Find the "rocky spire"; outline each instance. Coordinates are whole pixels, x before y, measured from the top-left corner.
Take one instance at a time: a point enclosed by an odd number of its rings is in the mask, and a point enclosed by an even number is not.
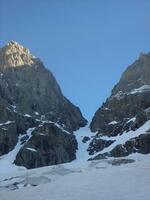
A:
[[[75,137],[72,133],[79,128],[86,125],[87,121],[83,117],[79,108],[72,104],[63,94],[54,76],[43,64],[39,59],[34,57],[30,54],[29,50],[20,45],[16,42],[12,41],[2,48],[0,50],[0,125],[0,156],[6,154],[14,148],[18,142],[22,144],[21,148],[16,150],[18,151],[16,158],[15,164],[23,166],[27,168],[32,168],[72,161],[76,157],[77,143]],[[32,131],[36,131],[33,137]],[[19,139],[22,133],[23,138]],[[35,151],[31,151],[34,147]]]
[[[82,116],[80,110],[65,98],[55,78],[51,72],[47,69],[39,59],[34,57],[27,48],[25,48],[13,40],[0,49],[0,99],[1,97],[10,104],[16,106],[16,111],[23,114],[29,113],[33,117],[37,112],[42,117],[41,115],[48,116],[44,118],[56,122],[61,121],[61,124],[66,124],[66,129],[70,131],[78,129],[81,126],[86,124],[86,120]]]
[[[10,42],[6,44],[3,48],[0,49],[0,68],[3,70],[9,67],[18,67],[24,65],[28,65],[30,66],[35,63],[34,62],[35,57],[30,53],[29,49],[26,48],[14,41],[10,41]]]

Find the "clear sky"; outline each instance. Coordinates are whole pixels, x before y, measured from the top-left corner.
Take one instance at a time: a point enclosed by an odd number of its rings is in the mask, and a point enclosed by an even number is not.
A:
[[[0,47],[11,40],[15,40],[26,47],[28,47],[35,56],[39,57],[44,62],[46,67],[52,71],[61,87],[64,95],[80,108],[86,118],[91,118],[95,112],[102,103],[110,95],[112,87],[117,83],[123,71],[139,56],[140,52],[150,52],[150,0],[0,0]]]

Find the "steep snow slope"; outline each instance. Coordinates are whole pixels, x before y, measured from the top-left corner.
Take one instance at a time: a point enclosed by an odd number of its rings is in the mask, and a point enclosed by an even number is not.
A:
[[[32,136],[32,131],[36,128],[29,128],[24,135],[20,135],[18,139],[18,143],[16,145],[14,149],[7,154],[4,155],[0,157],[0,181],[4,179],[6,179],[12,177],[14,173],[17,173],[19,171],[27,171],[27,169],[25,167],[17,166],[14,164],[14,162],[18,153],[23,146],[23,145],[29,141]],[[41,125],[45,123],[49,123],[53,124],[64,132],[68,134],[71,134],[58,124],[51,121],[42,121],[42,124],[38,126],[43,126]],[[30,151],[36,151],[35,149],[31,148],[26,148]],[[23,140],[22,140],[25,136],[27,138],[23,143]],[[79,148],[80,150],[80,147]]]
[[[4,179],[10,178],[14,176],[14,173],[16,173],[19,171],[27,171],[25,167],[16,166],[14,163],[16,156],[23,145],[22,143],[21,145],[21,140],[26,134],[24,135],[19,137],[18,143],[12,151],[5,155],[0,157],[0,181],[2,181]],[[94,135],[94,133],[91,133],[91,132],[87,125],[86,127],[82,128],[75,132],[76,137],[78,144],[78,149],[76,155],[77,159],[70,163],[74,166],[86,165],[87,163],[86,161],[88,160],[90,156],[88,154],[87,150],[90,140],[88,142],[84,143],[82,141],[85,135],[90,137]],[[34,129],[35,128],[30,128],[27,130],[27,134],[29,137],[26,141],[26,142],[30,139],[32,135],[31,134]],[[62,128],[59,124],[55,123],[54,124],[63,131],[68,134],[71,134]],[[51,123],[54,123],[50,121],[48,121]],[[43,121],[43,123],[45,122],[47,121]],[[30,151],[31,149],[30,147],[30,149],[28,148]]]
[[[89,144],[92,138],[95,134],[96,133],[92,133],[89,127],[89,125],[86,126],[82,128],[81,128],[75,132],[75,134],[78,144],[78,149],[76,155],[77,159],[71,163],[76,164],[82,165],[87,163],[86,162],[91,156],[89,155],[87,150],[89,146]],[[89,137],[89,140],[85,142],[83,142],[84,137]]]
[[[133,138],[137,137],[142,134],[145,133],[149,134],[149,132],[146,132],[150,130],[150,120],[149,120],[145,123],[139,128],[137,130],[133,131],[132,130],[127,132],[126,130],[122,135],[112,136],[113,137],[103,136],[102,136],[97,139],[102,139],[108,141],[106,140],[111,141],[109,140],[114,141],[111,145],[105,148],[101,151],[98,152],[93,155],[95,156],[99,154],[99,153],[103,154],[104,153],[109,152],[115,147],[120,144],[125,144],[125,142],[126,142]]]
[[[30,139],[32,135],[31,134],[34,129],[35,128],[30,128],[28,129],[26,134],[21,136],[20,134],[18,141],[18,142],[13,150],[11,151],[7,154],[0,157],[0,181],[2,178],[6,178],[12,176],[13,173],[22,169],[22,170],[26,168],[23,167],[20,167],[15,165],[14,162],[17,154],[23,145],[21,141],[21,140],[24,136],[28,136],[28,140],[27,138],[26,142]]]

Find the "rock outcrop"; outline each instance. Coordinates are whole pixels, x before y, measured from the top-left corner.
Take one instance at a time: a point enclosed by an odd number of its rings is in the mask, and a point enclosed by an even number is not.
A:
[[[76,158],[76,154],[75,154],[77,146],[77,143],[74,136],[57,126],[53,123],[44,123],[38,127],[32,132],[32,136],[30,140],[21,148],[16,158],[15,163],[15,164],[24,166],[27,168],[33,168],[50,165],[58,164],[68,162],[73,160]]]
[[[41,140],[41,144],[43,141],[43,149],[45,142],[44,138],[47,138],[47,151],[52,152],[53,156],[49,156],[49,161],[45,161],[41,156],[44,150],[39,147],[38,152],[36,155],[37,159],[33,156],[33,151],[26,151],[23,146],[17,156],[15,163],[19,165],[23,165],[28,168],[66,162],[75,159],[75,152],[77,148],[73,132],[79,128],[85,126],[87,121],[83,117],[79,108],[73,105],[67,98],[63,96],[62,92],[56,80],[51,72],[45,68],[42,62],[31,54],[28,49],[17,43],[17,42],[12,41],[0,49],[0,155],[7,153],[13,149],[19,140],[18,136],[23,134],[26,139],[26,132],[29,128],[33,127],[37,128],[45,122],[47,122],[47,126],[43,125],[45,128],[45,134],[49,134],[49,136],[41,137],[43,136],[35,136],[35,130],[30,140],[25,141],[24,145],[31,146],[38,148],[36,141]],[[72,134],[63,133],[57,126],[64,127],[62,128]],[[30,164],[29,159],[31,158],[35,159],[35,163]],[[53,127],[49,128],[49,127],[53,121]],[[54,141],[57,143],[54,145]],[[60,156],[61,149],[62,151]]]
[[[16,144],[18,140],[17,130],[16,125],[13,121],[9,121],[4,124],[0,125],[0,156],[7,153],[13,149],[13,148]]]
[[[111,156],[116,157],[122,157],[127,156],[132,153],[139,153],[146,154],[150,153],[150,134],[141,134],[140,136],[127,141],[128,142],[124,142],[126,143],[122,145],[118,145],[110,152]]]
[[[109,138],[110,137],[112,138],[116,136],[121,135],[126,132],[131,131],[135,131],[139,128],[146,122],[150,119],[150,53],[146,54],[141,54],[139,58],[131,65],[127,69],[123,74],[118,84],[113,88],[111,96],[107,99],[105,103],[97,110],[93,118],[90,126],[92,131],[97,133],[94,140],[91,143],[89,149],[91,150],[90,153],[100,151],[106,147],[108,143],[107,142],[104,148],[104,141],[101,146],[101,137],[105,136]],[[124,154],[124,146],[120,145],[115,147],[115,148],[111,153],[112,156],[116,156],[125,155],[129,154],[133,152],[128,150]],[[145,153],[149,151],[140,151],[141,147],[140,146],[136,152]],[[147,142],[145,138],[144,143]],[[131,146],[135,146],[133,143]]]
[[[41,61],[30,54],[29,50],[23,47],[15,42],[10,42],[4,47],[0,51],[0,70],[1,74],[0,79],[0,92],[2,99],[3,99],[19,113],[31,115],[33,117],[47,119],[54,121],[64,126],[68,130],[70,131],[78,129],[80,127],[85,125],[86,121],[83,117],[78,107],[74,106],[69,100],[64,97],[59,86],[56,81],[53,75],[50,71],[46,69]]]

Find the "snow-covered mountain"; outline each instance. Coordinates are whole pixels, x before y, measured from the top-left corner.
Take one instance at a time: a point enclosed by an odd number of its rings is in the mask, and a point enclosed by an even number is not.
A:
[[[105,103],[97,110],[94,116],[90,125],[92,131],[97,133],[93,140],[90,144],[88,149],[90,154],[93,155],[96,153],[96,159],[104,158],[109,156],[118,157],[126,156],[136,152],[146,154],[150,153],[150,114],[150,53],[146,54],[141,53],[138,59],[131,65],[129,66],[123,74],[118,84],[113,88],[111,96],[107,99]]]
[[[150,196],[150,166],[150,77],[150,54],[141,54],[138,60],[128,67],[122,76],[119,82],[113,89],[111,95],[102,106],[98,109],[93,118],[91,124],[85,126],[87,122],[83,117],[79,109],[67,100],[63,95],[53,75],[43,65],[40,60],[36,58],[25,48],[15,42],[10,42],[4,47],[0,49],[0,153],[0,200],[14,200],[18,199],[27,200],[92,200],[90,199],[99,200],[149,200]]]
[[[51,72],[45,68],[42,62],[31,54],[28,49],[17,43],[17,42],[12,41],[0,49],[0,156],[11,153],[13,150],[15,153],[14,160],[10,160],[20,166],[24,166],[27,168],[32,168],[67,162],[76,159],[77,142],[72,132],[85,125],[86,125],[86,121],[81,114],[80,109],[72,104],[68,99],[64,97],[59,86]]]

